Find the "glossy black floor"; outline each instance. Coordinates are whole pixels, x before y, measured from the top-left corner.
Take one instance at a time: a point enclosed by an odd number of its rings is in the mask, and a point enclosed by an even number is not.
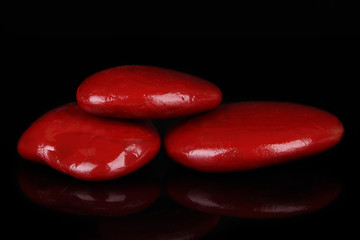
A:
[[[310,236],[329,239],[350,238],[356,231],[356,211],[358,204],[354,197],[357,186],[356,170],[352,169],[354,158],[344,158],[348,141],[346,137],[341,144],[323,154],[291,163],[246,172],[223,174],[209,174],[196,172],[180,166],[169,159],[163,151],[150,163],[141,169],[121,179],[97,183],[80,181],[59,173],[45,166],[27,162],[19,157],[12,160],[17,162],[16,175],[12,180],[11,204],[5,211],[9,213],[7,221],[16,237],[25,234],[46,240],[49,236],[54,239],[221,239],[237,239],[245,236],[254,239],[302,239]]]
[[[359,78],[358,64],[353,57],[358,56],[354,36],[344,39],[336,37],[304,38],[162,38],[141,36],[98,38],[43,38],[9,33],[6,39],[5,68],[3,95],[5,153],[2,178],[5,186],[2,193],[4,220],[2,225],[14,238],[23,237],[41,239],[299,239],[310,238],[333,239],[348,239],[357,233],[358,203],[356,196],[358,185],[357,153],[359,128],[357,114],[359,103],[356,82]],[[223,102],[262,100],[297,102],[325,109],[339,117],[345,128],[344,138],[336,147],[320,155],[290,163],[261,169],[229,174],[206,174],[188,170],[169,159],[162,148],[156,158],[143,168],[121,179],[97,183],[80,181],[61,174],[45,166],[30,163],[20,158],[16,152],[16,142],[24,130],[43,113],[55,107],[75,100],[76,88],[85,77],[106,68],[125,64],[144,64],[170,68],[199,76],[217,84],[223,92]],[[161,135],[180,119],[154,120]]]

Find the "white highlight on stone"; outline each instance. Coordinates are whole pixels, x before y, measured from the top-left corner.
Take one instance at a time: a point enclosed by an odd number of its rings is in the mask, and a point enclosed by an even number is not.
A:
[[[124,151],[120,153],[116,159],[108,163],[107,166],[112,170],[121,168],[125,167],[125,159],[128,153],[135,155],[137,157],[139,157],[141,155],[142,151],[140,147],[139,148],[136,144],[132,144],[130,145],[124,149]]]
[[[105,96],[107,97],[103,96],[93,95],[89,97],[89,102],[93,104],[102,104],[104,103],[113,101],[118,100],[124,100],[128,98],[128,96],[116,96],[118,97],[110,96]]]
[[[39,155],[40,153],[41,158],[46,159],[50,158],[49,157],[49,152],[53,152],[55,151],[55,147],[54,146],[46,145],[39,145],[37,151]]]
[[[179,103],[189,102],[193,101],[193,98],[192,98],[188,95],[177,92],[178,93],[171,93],[155,95],[148,96],[149,99],[154,102],[158,104],[173,105],[175,105]]]
[[[291,151],[302,148],[312,143],[312,141],[310,138],[306,138],[306,139],[290,141],[285,143],[275,144],[266,145],[265,148],[272,150],[276,152],[284,152]]]
[[[70,169],[73,173],[74,172],[88,173],[91,172],[95,167],[96,169],[97,165],[89,162],[84,162],[78,165],[74,163],[75,164],[70,165]]]
[[[216,157],[216,156],[224,154],[228,152],[233,151],[233,149],[219,148],[214,149],[212,148],[205,148],[203,149],[197,149],[190,151],[189,152],[187,155],[192,157],[193,158],[205,158]]]

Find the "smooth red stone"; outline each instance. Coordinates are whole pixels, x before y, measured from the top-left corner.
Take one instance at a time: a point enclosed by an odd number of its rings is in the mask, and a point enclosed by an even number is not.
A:
[[[158,67],[146,66],[130,65],[111,68],[94,74],[87,78],[79,87],[77,93],[77,100],[80,107],[86,111],[94,115],[124,118],[131,118],[140,119],[147,118],[152,119],[176,117],[193,114],[209,110],[220,104],[223,95],[217,86],[203,79],[184,73]]]
[[[39,205],[52,210],[65,213],[78,215],[105,216],[122,216],[137,213],[144,210],[154,203],[160,194],[161,188],[160,184],[151,178],[137,175],[131,175],[123,178],[105,182],[91,182],[82,181],[54,171],[53,169],[35,164],[29,165],[29,164],[22,167],[19,172],[18,179],[19,186],[23,193],[31,200]]]
[[[299,172],[286,170],[284,171],[273,171],[248,174],[249,175],[228,175],[214,176],[214,174],[184,171],[179,171],[171,173],[166,185],[166,191],[171,198],[182,205],[192,209],[210,214],[254,219],[287,218],[312,213],[320,210],[328,206],[339,196],[342,187],[339,181],[335,178],[320,172]]]
[[[160,139],[159,135],[151,122],[146,121],[106,119],[93,116],[80,109],[76,103],[71,103],[66,105],[59,107],[45,114],[33,123],[25,132],[21,137],[18,143],[18,151],[21,156],[26,159],[39,162],[42,161],[54,168],[64,173],[83,180],[92,180],[96,181],[112,179],[126,175],[138,169],[147,163],[156,155],[160,148]]]
[[[210,112],[182,121],[168,131],[165,137],[165,148],[169,156],[176,161],[190,168],[210,172],[222,172],[252,169],[277,164],[319,153],[336,145],[342,138],[344,130],[340,121],[333,115],[325,111],[308,106],[293,103],[271,102],[246,102],[240,103],[225,104]]]
[[[201,239],[212,230],[216,227],[221,217],[215,215],[211,215],[182,207],[179,207],[174,209],[161,209],[157,211],[145,211],[139,214],[127,216],[122,218],[112,219],[103,219],[97,224],[96,233],[91,235],[99,236],[99,239],[117,239],[128,240],[139,239],[153,240],[164,239],[168,240],[189,239],[193,240],[197,239]]]

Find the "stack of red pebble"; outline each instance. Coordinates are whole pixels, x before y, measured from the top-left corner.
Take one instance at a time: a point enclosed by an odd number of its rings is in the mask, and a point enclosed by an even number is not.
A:
[[[222,94],[219,88],[206,80],[181,72],[150,66],[129,65],[111,68],[94,74],[83,81],[76,92],[77,103],[70,103],[52,110],[42,116],[27,129],[18,142],[18,152],[23,158],[48,165],[59,171],[79,179],[94,181],[99,181],[117,178],[135,171],[146,164],[157,155],[162,141],[150,119],[162,119],[193,115],[181,121],[167,131],[164,137],[164,144],[167,154],[174,160],[183,165],[196,170],[210,172],[229,172],[260,168],[310,156],[324,151],[336,145],[342,138],[345,129],[337,117],[325,111],[312,107],[288,102],[242,102],[221,104]]]

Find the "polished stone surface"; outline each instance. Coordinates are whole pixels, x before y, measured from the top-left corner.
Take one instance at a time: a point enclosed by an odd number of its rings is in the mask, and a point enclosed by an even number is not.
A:
[[[219,88],[210,82],[192,75],[168,69],[150,66],[128,65],[111,68],[94,74],[84,80],[79,87],[77,93],[77,100],[80,107],[89,113],[101,116],[141,119],[148,118],[152,119],[184,116],[209,110],[217,106],[222,101],[222,94]]]
[[[183,120],[171,128],[167,133],[164,140],[165,148],[169,156],[176,161],[192,169],[209,172],[230,172],[258,168],[286,162],[320,153],[336,145],[342,138],[344,131],[343,125],[337,117],[323,110],[304,105],[284,102],[262,102],[245,102],[224,104],[212,111]]]
[[[23,134],[18,142],[17,151],[23,158],[37,162],[44,163],[64,173],[83,180],[102,181],[117,178],[128,174],[140,168],[150,161],[158,152],[160,148],[160,137],[157,131],[150,121],[130,120],[122,120],[96,117],[91,115],[80,109],[76,103],[71,103],[49,111],[34,122]]]

